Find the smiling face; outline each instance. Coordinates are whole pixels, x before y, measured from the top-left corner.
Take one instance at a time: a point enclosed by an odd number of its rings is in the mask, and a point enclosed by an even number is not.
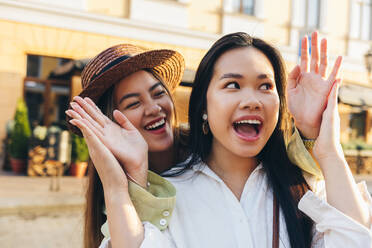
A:
[[[162,83],[158,80],[149,72],[141,70],[132,74],[125,78],[115,85],[114,94],[114,103],[116,108],[124,114],[129,120],[140,132],[148,144],[149,150],[151,152],[160,152],[169,149],[173,144],[172,118],[173,116],[173,104],[169,95]]]
[[[274,70],[268,58],[260,51],[253,47],[245,47],[230,50],[224,53],[216,62],[214,68],[214,72],[207,91],[207,106],[208,122],[213,135],[212,148],[213,153],[225,153],[244,158],[248,158],[255,157],[263,148],[273,132],[278,121],[279,109],[279,98],[274,79]]]

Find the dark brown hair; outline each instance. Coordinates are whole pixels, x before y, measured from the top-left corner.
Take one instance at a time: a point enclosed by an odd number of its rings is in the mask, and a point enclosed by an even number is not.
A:
[[[260,39],[252,37],[243,32],[239,32],[226,35],[214,43],[202,60],[197,70],[196,75],[191,94],[189,106],[189,125],[190,123],[189,147],[192,154],[191,159],[181,173],[200,161],[206,162],[211,150],[213,136],[210,131],[207,135],[203,135],[202,126],[202,116],[206,109],[207,105],[206,96],[209,85],[214,72],[214,66],[219,57],[226,52],[233,49],[245,47],[254,47],[263,53],[270,61],[274,70],[276,86],[280,100],[279,113],[279,119],[274,131],[264,147],[258,155],[257,158],[262,164],[267,175],[269,184],[277,198],[285,219],[291,247],[296,248],[304,247],[308,248],[311,247],[313,222],[297,208],[298,203],[301,198],[309,188],[299,168],[290,162],[286,152],[285,139],[291,132],[291,120],[287,109],[286,92],[286,84],[287,76],[284,62],[278,50],[264,41]]]

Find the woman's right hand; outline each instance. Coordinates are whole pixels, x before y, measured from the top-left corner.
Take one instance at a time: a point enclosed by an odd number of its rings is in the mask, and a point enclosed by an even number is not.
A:
[[[148,147],[146,142],[140,133],[120,111],[115,110],[113,114],[118,124],[112,121],[99,110],[92,100],[88,98],[74,97],[75,102],[71,102],[72,110],[66,111],[66,114],[76,120],[82,120],[84,123],[95,135],[112,153],[118,160],[123,167],[126,173],[143,187],[146,187],[147,181],[148,159]]]

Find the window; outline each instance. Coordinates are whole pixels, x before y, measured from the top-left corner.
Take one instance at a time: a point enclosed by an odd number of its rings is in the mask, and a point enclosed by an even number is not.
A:
[[[355,113],[351,113],[350,116],[350,121],[349,125],[350,129],[350,140],[364,140],[365,138],[366,118],[366,111],[362,111],[362,112]]]
[[[303,19],[302,21],[303,27],[307,28],[308,29],[314,29],[319,28],[320,20],[320,0],[302,0],[301,3],[300,8],[301,8],[300,12]]]
[[[354,0],[353,2],[352,0],[351,11],[351,20],[350,18],[351,26],[350,34],[352,38],[354,38],[364,40],[372,40],[372,0]]]
[[[249,15],[254,15],[255,1],[256,0],[233,0],[232,3],[232,8],[233,12],[236,12]]]
[[[51,72],[56,68],[70,61],[70,59],[33,55],[27,55],[27,70],[26,77],[24,80],[24,96],[28,109],[29,119],[32,125],[49,125],[56,122],[64,122],[65,118],[65,114],[64,111],[67,110],[70,96],[70,82],[61,80],[50,79]]]

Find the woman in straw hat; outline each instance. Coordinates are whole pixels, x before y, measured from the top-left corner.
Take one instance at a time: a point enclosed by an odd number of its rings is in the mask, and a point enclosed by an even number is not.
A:
[[[178,52],[166,49],[146,51],[136,46],[128,44],[121,44],[107,49],[99,54],[89,62],[82,72],[82,79],[83,89],[79,96],[74,98],[75,102],[71,103],[71,109],[65,113],[70,117],[91,119],[89,114],[96,118],[98,113],[97,123],[91,124],[96,127],[103,123],[103,128],[96,129],[101,134],[100,139],[113,153],[121,163],[128,177],[137,183],[129,183],[129,192],[139,199],[133,199],[134,204],[141,219],[152,221],[151,214],[155,210],[151,207],[157,200],[161,202],[158,210],[171,209],[174,203],[174,193],[171,193],[173,187],[158,186],[159,180],[155,178],[153,183],[154,173],[147,173],[147,159],[152,170],[159,173],[167,169],[172,165],[185,159],[183,146],[179,138],[182,133],[173,128],[175,115],[174,106],[171,95],[181,80],[184,69],[184,59]],[[99,167],[90,167],[85,218],[85,232],[84,239],[85,247],[97,247],[102,240],[101,225],[105,222],[103,190],[106,182],[104,175],[114,172],[110,170],[99,171]],[[141,137],[140,141],[135,145],[126,146],[126,140],[136,140],[137,135]],[[128,133],[122,131],[116,123],[130,128],[134,125],[132,132]],[[90,149],[90,156],[95,165],[100,164],[94,154],[99,154]],[[140,187],[146,188],[148,180],[151,184],[148,190],[156,192],[151,195]],[[72,125],[68,125],[75,134],[81,135],[80,130]],[[132,123],[126,122],[126,117],[121,113],[125,113]],[[113,183],[114,176],[110,176],[110,183]],[[135,222],[138,215],[132,215]],[[126,153],[134,155],[129,158]],[[162,198],[156,198],[160,194]],[[124,184],[122,188],[128,187]]]

